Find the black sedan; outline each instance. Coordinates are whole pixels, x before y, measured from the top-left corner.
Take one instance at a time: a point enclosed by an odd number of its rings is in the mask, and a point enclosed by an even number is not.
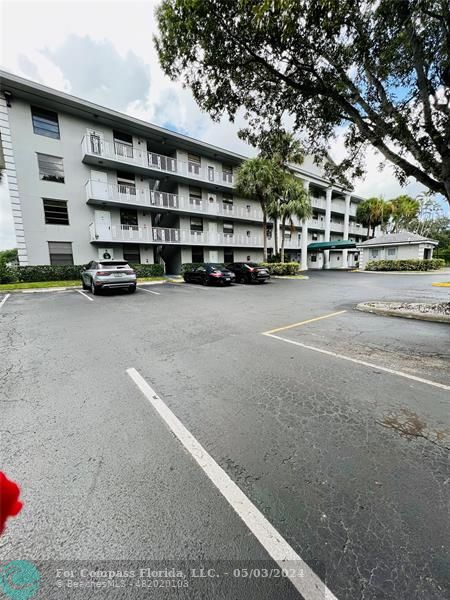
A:
[[[252,262],[241,262],[237,263],[232,263],[226,267],[235,274],[237,284],[238,283],[251,283],[255,282],[259,283],[263,283],[270,278],[269,271],[264,267]]]
[[[235,275],[222,264],[210,263],[205,263],[183,273],[183,275],[185,282],[200,283],[204,285],[216,284],[225,285],[229,285],[235,281]]]

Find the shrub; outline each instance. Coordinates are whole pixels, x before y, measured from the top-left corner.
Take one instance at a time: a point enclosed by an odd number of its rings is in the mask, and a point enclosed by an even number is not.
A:
[[[299,263],[295,262],[289,262],[287,263],[260,263],[260,266],[263,266],[268,269],[269,273],[272,275],[297,275],[299,270]]]
[[[23,282],[63,281],[80,279],[80,272],[86,265],[37,265],[35,266],[21,266],[9,269],[5,267],[0,266],[0,278],[2,283]],[[137,264],[133,266],[138,277],[152,277],[164,275],[164,269],[162,265],[158,264]]]
[[[131,265],[136,272],[137,277],[155,277],[164,275],[164,269],[163,265],[159,264],[135,264]]]
[[[17,280],[20,282],[57,281],[76,280],[80,278],[80,271],[85,267],[82,265],[38,265],[34,266],[20,266],[15,268],[17,275]]]
[[[14,283],[17,281],[17,277],[16,270],[12,268],[8,267],[4,264],[0,262],[0,284]]]
[[[195,268],[199,266],[204,263],[183,263],[181,267],[181,274],[185,273],[186,271],[190,271]]]
[[[426,271],[437,270],[445,266],[445,261],[442,259],[429,259],[425,260],[415,259],[406,259],[402,260],[381,260],[369,261],[364,270],[373,271]]]

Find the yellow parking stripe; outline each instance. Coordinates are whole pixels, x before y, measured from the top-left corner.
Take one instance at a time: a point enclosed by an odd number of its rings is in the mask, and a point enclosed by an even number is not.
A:
[[[282,331],[293,328],[310,323],[324,319],[339,315],[348,312],[345,310],[340,311],[324,315],[293,324],[277,328],[262,333],[270,334]]]

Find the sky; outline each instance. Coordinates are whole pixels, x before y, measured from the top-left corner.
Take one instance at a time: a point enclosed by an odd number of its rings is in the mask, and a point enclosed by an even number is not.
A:
[[[224,119],[219,123],[213,122],[207,114],[200,111],[188,89],[183,89],[180,83],[171,81],[161,70],[152,39],[157,30],[154,11],[160,0],[133,1],[89,0],[56,0],[44,2],[40,0],[0,0],[0,65],[2,69],[158,125],[187,134],[198,139],[250,156],[255,154],[255,149],[248,146],[237,137],[237,130],[246,125],[242,115],[233,124]],[[367,174],[363,180],[354,182],[355,193],[365,196],[382,196],[387,199],[403,193],[416,196],[423,188],[413,180],[406,188],[401,188],[388,165],[381,174],[378,168],[380,160],[373,151],[367,151]],[[6,178],[0,184],[0,249],[15,247],[15,241]],[[338,139],[331,144],[330,153],[338,161],[343,155],[342,139]]]

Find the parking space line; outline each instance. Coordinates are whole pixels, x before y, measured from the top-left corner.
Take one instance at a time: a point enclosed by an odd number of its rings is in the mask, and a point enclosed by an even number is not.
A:
[[[161,295],[160,292],[156,292],[151,290],[148,290],[144,288],[138,286],[138,290],[141,291],[142,291],[156,295]]]
[[[313,351],[361,365],[374,369],[382,371],[435,387],[446,390],[450,390],[450,386],[423,378],[407,373],[385,367],[347,356],[327,350],[305,344],[279,336],[271,334],[269,331],[262,334],[263,335]]]
[[[10,296],[9,292],[8,294],[6,294],[4,298],[1,300],[0,304],[0,308],[2,308],[2,307]]]
[[[310,323],[342,314],[348,311],[345,310],[332,313],[309,319],[304,321],[281,327],[277,328],[264,332],[263,331],[264,335],[267,335],[278,332],[297,327]]]
[[[94,301],[93,298],[92,298],[86,294],[86,293],[81,290],[76,290],[77,292],[86,298],[91,301]]]
[[[302,595],[305,600],[338,600],[335,596],[303,560],[226,473],[208,453],[148,384],[135,368],[129,368],[126,372],[169,428],[198,464],[272,558],[284,571],[293,585]]]

